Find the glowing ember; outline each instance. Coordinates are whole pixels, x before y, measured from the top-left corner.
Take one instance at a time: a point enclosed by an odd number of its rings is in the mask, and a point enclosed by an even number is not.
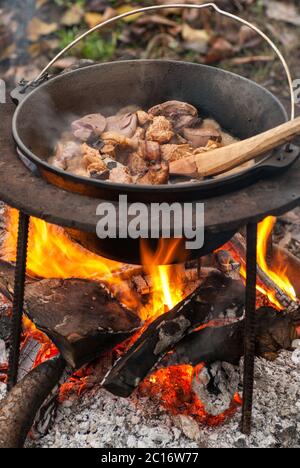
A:
[[[224,422],[228,417],[232,415],[241,403],[240,397],[237,395],[235,396],[231,406],[226,412],[217,416],[208,415],[202,403],[195,395],[192,390],[192,378],[195,370],[204,364],[200,364],[197,368],[187,365],[175,366],[159,370],[153,374],[140,385],[139,390],[142,395],[151,396],[154,400],[159,400],[168,411],[175,415],[180,414],[193,416],[199,423],[215,426]]]

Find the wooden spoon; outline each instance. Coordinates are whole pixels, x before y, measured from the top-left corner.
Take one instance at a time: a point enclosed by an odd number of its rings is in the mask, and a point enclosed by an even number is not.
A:
[[[197,178],[201,178],[209,176],[214,176],[226,172],[239,166],[255,158],[265,154],[271,150],[290,141],[300,133],[300,117],[292,121],[286,123],[263,133],[242,141],[220,148],[188,157],[184,159],[178,160],[170,163],[170,174],[188,176]]]

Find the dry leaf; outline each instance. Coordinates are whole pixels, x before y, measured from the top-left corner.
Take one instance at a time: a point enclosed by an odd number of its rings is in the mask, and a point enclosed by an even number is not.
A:
[[[206,53],[210,37],[206,30],[200,30],[191,28],[188,24],[184,24],[182,28],[182,36],[185,42],[185,46],[189,49],[194,50],[202,54]]]
[[[38,40],[41,36],[48,35],[54,32],[58,29],[58,24],[56,23],[46,23],[39,19],[35,17],[30,21],[28,25],[27,30],[28,39],[33,42]]]
[[[225,39],[221,37],[218,37],[214,42],[212,47],[208,53],[205,59],[206,63],[212,63],[220,61],[224,59],[232,57],[235,51],[234,47],[230,43],[230,42]]]
[[[295,5],[291,4],[287,4],[286,2],[272,1],[267,1],[267,9],[266,13],[269,18],[274,20],[283,21],[292,24],[296,26],[300,26],[300,14],[298,10]]]
[[[78,5],[74,4],[71,8],[66,11],[61,20],[61,24],[62,24],[66,26],[71,26],[79,24],[81,22],[84,13],[82,8]]]
[[[128,5],[124,5],[117,8],[117,12],[119,15],[132,11],[136,10],[137,8],[136,6]],[[132,22],[134,21],[142,15],[142,13],[138,13],[130,16],[124,19],[123,21],[128,22]]]
[[[99,13],[89,12],[88,12],[84,15],[84,19],[88,26],[91,28],[95,27],[97,25],[103,21],[103,15]]]

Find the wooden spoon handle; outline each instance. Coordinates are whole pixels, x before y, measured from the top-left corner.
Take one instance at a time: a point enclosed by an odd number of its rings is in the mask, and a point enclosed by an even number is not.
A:
[[[251,160],[268,152],[273,149],[290,141],[300,133],[300,117],[263,133],[250,138],[225,147],[191,156],[182,160],[175,161],[170,164],[170,173],[174,175],[184,175],[194,177],[201,177],[212,176],[229,171]]]

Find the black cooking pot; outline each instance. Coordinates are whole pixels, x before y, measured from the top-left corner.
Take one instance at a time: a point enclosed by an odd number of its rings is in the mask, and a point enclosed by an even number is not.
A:
[[[244,186],[285,167],[291,164],[291,158],[278,165],[278,154],[274,153],[258,158],[254,166],[235,174],[214,179],[201,181],[159,186],[119,184],[69,174],[49,164],[49,157],[53,155],[55,145],[63,130],[69,127],[71,121],[83,115],[98,112],[111,115],[126,105],[134,104],[146,109],[161,102],[174,99],[187,102],[197,107],[201,116],[211,116],[227,131],[241,140],[270,129],[286,121],[287,116],[283,107],[275,96],[265,89],[253,82],[235,74],[208,66],[181,62],[152,60],[148,61],[129,61],[99,64],[75,70],[48,80],[26,95],[18,93],[18,99],[23,98],[15,113],[13,121],[13,133],[20,156],[47,181],[66,190],[107,200],[116,200],[120,194],[127,194],[130,201],[155,202],[195,200],[225,193]]]
[[[66,190],[107,200],[117,200],[120,194],[127,194],[129,200],[149,203],[154,202],[199,200],[231,191],[249,184],[262,177],[267,176],[292,164],[293,158],[285,158],[278,162],[278,151],[258,159],[253,167],[236,174],[217,179],[173,185],[149,186],[124,185],[75,176],[49,165],[48,160],[63,129],[68,127],[71,121],[78,116],[100,111],[105,114],[110,115],[126,105],[135,104],[145,109],[163,101],[175,99],[190,103],[197,107],[201,115],[210,116],[217,120],[224,129],[242,139],[247,138],[276,126],[287,120],[287,116],[283,107],[275,96],[261,86],[240,76],[218,69],[202,65],[180,62],[152,60],[148,61],[128,61],[93,65],[66,73],[46,81],[34,89],[16,89],[12,97],[19,102],[13,121],[13,134],[20,157],[33,170],[49,182]],[[107,239],[101,240],[94,234],[71,230],[72,237],[87,248],[101,255],[129,263],[140,263],[140,246],[137,240]],[[189,259],[205,255],[227,242],[233,236],[234,230],[218,234],[208,234],[203,249],[184,252]]]

